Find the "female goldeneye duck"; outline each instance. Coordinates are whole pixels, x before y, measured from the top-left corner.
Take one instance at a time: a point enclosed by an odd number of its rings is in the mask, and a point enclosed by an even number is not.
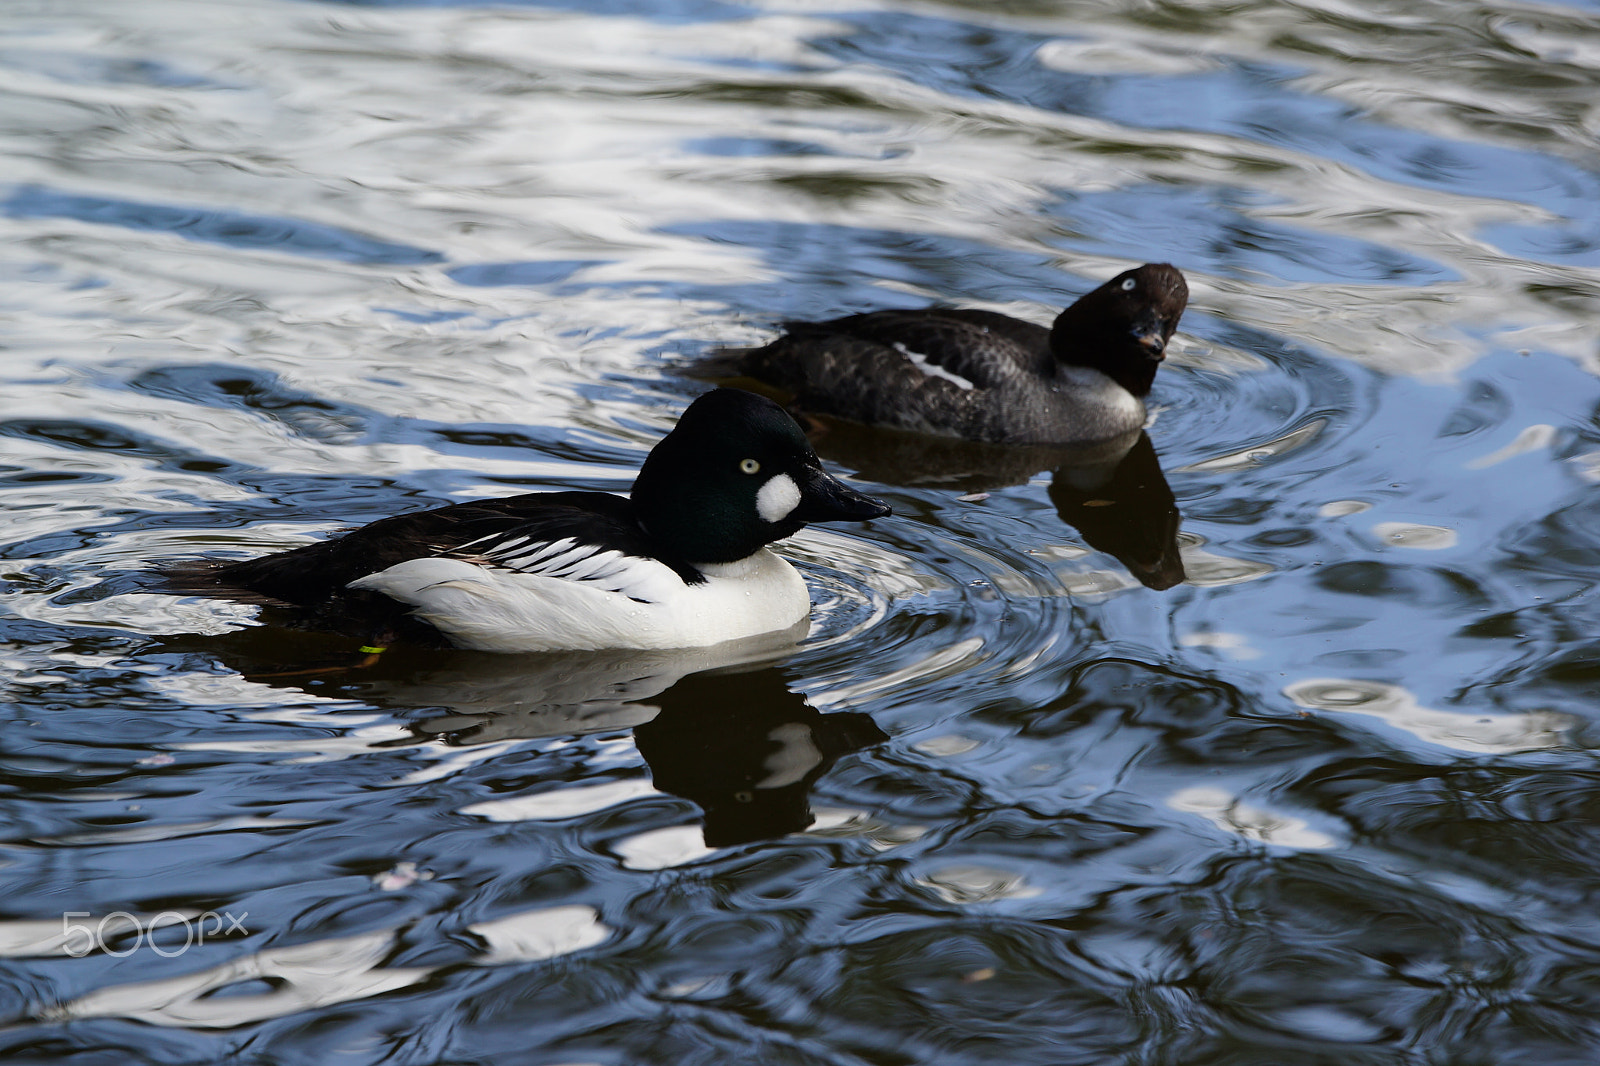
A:
[[[1188,299],[1187,284],[1177,268],[1165,263],[1144,265],[1117,275],[1061,312],[1050,329],[994,312],[956,309],[882,310],[814,323],[786,322],[784,335],[761,348],[722,351],[693,370],[696,375],[720,379],[751,378],[791,394],[797,410],[870,424],[1000,444],[1074,444],[1105,440],[1142,427],[1147,417],[1144,402]]]
[[[695,400],[647,457],[627,498],[603,492],[567,491],[484,500],[383,519],[333,539],[249,561],[190,564],[167,571],[168,586],[175,591],[297,608],[299,626],[354,632],[373,650],[398,637],[494,652],[698,647],[789,628],[808,616],[811,603],[803,580],[790,564],[764,548],[811,522],[874,519],[891,513],[884,503],[854,491],[825,472],[794,419],[766,397],[720,388]]]

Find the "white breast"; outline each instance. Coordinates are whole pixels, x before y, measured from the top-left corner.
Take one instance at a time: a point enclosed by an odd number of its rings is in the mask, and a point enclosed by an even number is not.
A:
[[[564,578],[481,566],[459,559],[436,557],[409,560],[351,583],[349,588],[375,591],[416,607],[412,614],[434,625],[460,648],[506,652],[699,647],[787,628],[809,615],[810,601],[803,580],[790,564],[765,549],[735,563],[700,565],[707,581],[687,586],[664,563],[627,556],[631,587],[647,586],[660,598],[644,603],[600,585],[615,582],[615,573],[605,573],[600,581]]]
[[[1136,428],[1143,425],[1146,417],[1145,403],[1103,372],[1093,368],[1077,366],[1061,366],[1057,375],[1066,382],[1074,400],[1083,406],[1098,408],[1105,412],[1106,419],[1120,428]]]

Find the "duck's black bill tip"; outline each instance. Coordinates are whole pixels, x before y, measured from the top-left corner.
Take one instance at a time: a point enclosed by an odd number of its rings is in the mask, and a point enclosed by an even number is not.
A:
[[[863,510],[850,516],[857,520],[869,520],[886,517],[893,514],[892,507],[880,500],[869,497],[862,497],[864,504]]]
[[[879,499],[860,493],[827,474],[818,470],[818,475],[805,488],[796,516],[805,523],[833,521],[865,521],[885,517],[893,513],[891,507]]]
[[[805,522],[845,521],[868,521],[892,515],[892,508],[878,499],[851,492],[849,499],[836,499],[825,502],[813,501],[801,511]]]

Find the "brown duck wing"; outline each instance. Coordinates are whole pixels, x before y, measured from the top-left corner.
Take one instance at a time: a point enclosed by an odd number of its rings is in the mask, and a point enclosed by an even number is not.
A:
[[[960,379],[975,389],[992,389],[1050,369],[1049,329],[994,312],[956,309],[927,309],[873,312],[815,324],[790,324],[790,335],[796,339],[827,336],[848,337],[889,348],[922,376],[939,380]]]

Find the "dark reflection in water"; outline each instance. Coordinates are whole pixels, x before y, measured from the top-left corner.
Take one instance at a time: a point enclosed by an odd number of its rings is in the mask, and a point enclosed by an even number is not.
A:
[[[862,426],[844,422],[814,420],[813,442],[821,455],[854,468],[864,478],[891,485],[951,488],[970,493],[1025,483],[1041,470],[1053,471],[1048,494],[1061,520],[1078,531],[1090,546],[1115,557],[1144,585],[1159,592],[1185,580],[1177,539],[1181,516],[1150,438],[1142,431],[1095,444],[1067,448],[1040,446],[1000,446]]]
[[[840,756],[889,739],[868,714],[853,712],[820,713],[787,687],[780,673],[770,669],[747,673],[702,673],[685,678],[660,697],[661,714],[634,728],[635,743],[650,766],[656,787],[697,803],[705,812],[704,838],[708,846],[720,846],[779,836],[807,828],[813,820],[808,802],[810,785]]]
[[[810,826],[809,788],[840,756],[889,739],[868,715],[857,712],[821,713],[790,687],[774,664],[795,651],[805,624],[790,630],[709,648],[672,651],[575,653],[521,656],[409,649],[363,664],[327,635],[254,627],[215,638],[179,637],[161,642],[169,650],[211,657],[251,681],[333,697],[354,699],[398,712],[439,711],[410,722],[414,735],[463,746],[630,729],[658,789],[694,802],[704,813],[704,843],[714,847],[782,836]]]
[[[1142,433],[1114,465],[1066,465],[1056,468],[1048,494],[1062,520],[1078,529],[1088,544],[1117,558],[1141,584],[1155,590],[1167,590],[1185,579],[1185,571],[1176,545],[1181,515],[1148,435]]]

